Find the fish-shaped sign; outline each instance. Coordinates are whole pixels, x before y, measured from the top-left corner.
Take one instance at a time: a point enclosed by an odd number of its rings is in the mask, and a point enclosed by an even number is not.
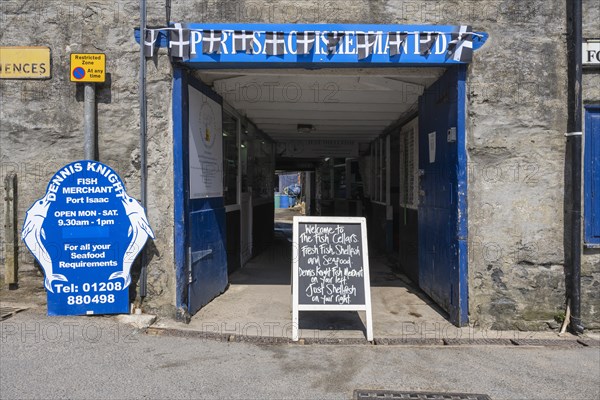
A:
[[[144,209],[137,200],[127,194],[123,182],[117,173],[107,165],[92,160],[81,160],[64,166],[51,178],[45,195],[31,206],[26,215],[21,237],[41,267],[45,275],[44,285],[48,294],[48,315],[108,314],[129,312],[129,287],[131,283],[131,269],[149,237],[155,239]]]

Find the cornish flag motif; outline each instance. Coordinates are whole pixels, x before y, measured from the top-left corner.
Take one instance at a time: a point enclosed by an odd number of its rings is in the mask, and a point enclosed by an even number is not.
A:
[[[233,39],[233,55],[239,52],[243,52],[247,54],[252,54],[252,45],[251,47],[253,36],[253,31],[240,30],[233,32],[232,41]]]
[[[419,36],[419,53],[422,55],[427,55],[430,53],[433,46],[438,35],[430,32],[426,32],[428,33],[420,33]]]
[[[330,32],[328,33],[327,34],[327,45],[328,53],[334,53],[336,49],[337,46],[344,35],[344,32]]]
[[[285,46],[284,35],[282,32],[267,32],[265,41],[266,55],[284,55],[285,50]]]
[[[448,46],[447,58],[451,58],[455,61],[466,62],[472,62],[473,44],[473,36],[470,26],[460,26],[459,33],[451,33],[451,40]]]
[[[303,31],[286,33],[269,31],[194,29],[195,35],[191,35],[190,25],[175,23],[170,27],[146,29],[141,38],[144,56],[148,58],[154,57],[165,38],[168,38],[168,53],[173,61],[186,61],[200,53],[196,46],[200,46],[202,54],[234,55],[239,54],[254,54],[256,50],[269,56],[308,55],[317,52],[322,54],[317,45],[323,41],[329,55],[329,60],[338,62],[337,55],[341,56],[341,62],[348,62],[348,56],[353,56],[361,62],[372,56],[378,57],[386,54],[391,58],[405,54],[402,60],[398,58],[390,59],[389,62],[436,62],[440,59],[453,62],[468,63],[472,61],[474,48],[479,48],[488,36],[477,32],[472,32],[470,25],[454,26],[450,32],[424,31],[357,31],[349,33],[342,31],[333,31],[321,34],[317,31]],[[441,48],[448,39],[446,49]],[[419,59],[418,54],[428,60]],[[286,57],[284,61],[292,61]]]
[[[154,57],[154,52],[159,31],[152,29],[146,29],[144,36],[144,55],[146,58],[150,58]]]
[[[208,31],[204,30],[202,37],[202,53],[207,54],[213,54],[215,53],[220,54],[220,45],[222,38],[222,32],[219,30],[212,30]]]
[[[375,46],[377,35],[369,33],[357,33],[357,41],[358,59],[360,60],[364,59],[368,57],[373,53],[373,49]]]
[[[314,46],[315,40],[315,32],[298,32],[296,37],[297,49],[297,54],[302,55],[309,54]]]
[[[395,55],[401,54],[400,48],[404,45],[408,35],[407,33],[395,32],[389,32],[388,36],[389,38],[389,53],[390,57],[397,56]]]
[[[183,29],[181,23],[174,23],[174,29],[170,30],[169,39],[169,56],[172,58],[177,58],[181,59],[185,61],[189,59],[190,49],[190,33],[189,29]]]

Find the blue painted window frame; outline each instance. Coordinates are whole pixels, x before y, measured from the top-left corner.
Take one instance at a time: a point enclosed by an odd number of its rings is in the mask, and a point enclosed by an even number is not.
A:
[[[587,247],[600,247],[600,125],[600,104],[585,106],[585,143],[584,152],[584,242]],[[597,130],[592,129],[593,121],[596,117]]]

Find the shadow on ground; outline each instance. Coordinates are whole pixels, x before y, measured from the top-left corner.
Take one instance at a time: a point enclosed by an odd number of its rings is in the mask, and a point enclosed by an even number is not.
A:
[[[274,241],[269,248],[252,259],[242,268],[229,276],[230,285],[227,291],[199,311],[191,320],[188,328],[223,333],[288,337],[291,332],[291,317],[292,298],[290,282],[292,269],[292,218],[298,211],[287,209],[283,212],[276,213]],[[370,258],[371,291],[374,332],[377,337],[395,337],[422,329],[423,324],[433,327],[448,325],[446,314],[404,276],[393,271],[386,258],[375,256]],[[300,313],[300,326],[302,337],[333,337],[356,338],[365,337],[364,313],[355,312],[305,312]]]

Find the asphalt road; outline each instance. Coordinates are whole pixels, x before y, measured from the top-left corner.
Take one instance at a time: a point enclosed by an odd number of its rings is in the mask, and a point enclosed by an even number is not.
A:
[[[307,345],[260,345],[220,342],[202,339],[146,335],[106,317],[48,318],[41,311],[31,310],[15,315],[1,323],[0,372],[0,398],[83,398],[88,399],[127,398],[166,398],[315,399],[319,398],[350,399],[354,389],[376,389],[481,393],[497,399],[600,399],[600,348],[502,347],[498,346],[442,347]]]

